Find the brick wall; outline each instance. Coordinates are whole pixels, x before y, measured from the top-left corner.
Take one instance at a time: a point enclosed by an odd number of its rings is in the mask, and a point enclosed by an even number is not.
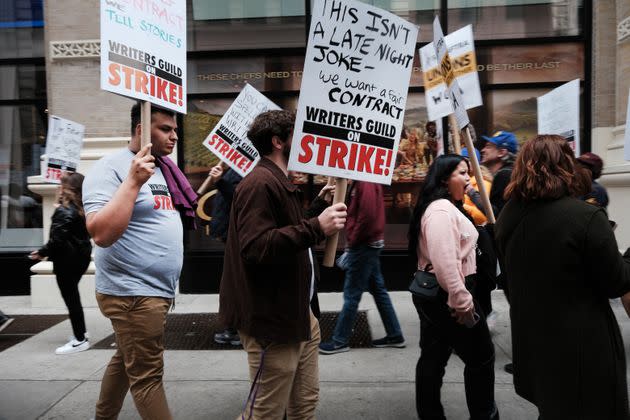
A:
[[[48,47],[51,41],[87,40],[100,39],[100,2],[96,0],[47,0],[44,5],[45,9],[47,83],[49,111],[53,114],[84,124],[86,128],[86,137],[108,137],[129,136],[129,113],[133,100],[100,90],[99,58],[74,58],[51,61]]]

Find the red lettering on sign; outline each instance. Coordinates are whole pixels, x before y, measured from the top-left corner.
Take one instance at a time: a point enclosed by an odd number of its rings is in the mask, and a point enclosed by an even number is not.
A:
[[[372,169],[370,161],[373,153],[374,153],[374,147],[369,147],[365,145],[361,145],[359,151],[357,171],[362,172],[372,173]]]
[[[112,86],[118,86],[124,82],[124,88],[130,91],[145,94],[161,100],[180,105],[182,104],[182,92],[180,86],[149,73],[123,65],[116,63],[110,63],[108,67],[109,76],[108,83]]]
[[[343,142],[338,141],[334,141],[331,148],[330,156],[328,166],[332,167],[336,167],[341,169],[345,169],[345,164],[344,159],[348,152],[346,144]]]
[[[324,165],[324,162],[326,153],[326,149],[330,146],[331,142],[331,140],[326,138],[321,137],[317,137],[316,141],[315,141],[319,147],[318,149],[317,160],[317,165]]]
[[[298,161],[301,163],[309,163],[312,158],[313,153],[311,147],[314,141],[314,137],[311,135],[304,135],[301,141],[301,147],[303,154],[301,153],[298,157]]]

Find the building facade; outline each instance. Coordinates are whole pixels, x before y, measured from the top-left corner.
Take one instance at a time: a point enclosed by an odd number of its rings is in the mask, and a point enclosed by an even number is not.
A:
[[[630,75],[630,2],[623,0],[535,0],[464,1],[460,0],[365,0],[419,25],[418,48],[432,39],[431,21],[438,14],[446,33],[472,23],[476,42],[477,68],[482,86],[484,106],[468,111],[478,136],[501,130],[513,131],[522,142],[536,134],[536,98],[573,79],[581,79],[581,150],[597,152],[606,163],[601,182],[610,190],[610,216],[619,226],[616,232],[621,249],[630,245],[630,217],[624,211],[630,204],[630,165],[623,160],[623,140]],[[70,0],[12,0],[7,10],[0,11],[0,49],[0,73],[7,76],[0,79],[0,112],[3,130],[0,181],[3,199],[0,238],[0,258],[15,267],[16,273],[8,282],[16,290],[29,292],[24,255],[41,244],[47,236],[54,186],[42,184],[39,174],[39,156],[43,153],[48,112],[86,125],[86,139],[79,171],[87,172],[92,162],[108,151],[124,145],[129,136],[129,110],[133,101],[99,89],[99,1]],[[181,129],[177,160],[194,187],[199,186],[217,159],[200,144],[247,81],[284,109],[295,109],[298,100],[312,0],[267,0],[213,1],[187,0],[188,90],[188,114],[178,117]],[[422,74],[416,52],[405,116],[405,146],[414,151],[398,161],[392,184],[386,188],[386,248],[381,262],[390,288],[405,288],[411,269],[406,253],[406,226],[421,182],[432,159],[425,142],[426,110]],[[198,212],[200,229],[185,236],[185,262],[179,291],[186,293],[209,293],[218,290],[224,245],[212,236],[208,223],[212,199],[204,196]],[[318,176],[297,174],[294,179],[303,190],[305,206],[315,196],[326,180]],[[337,269],[324,271],[323,290],[341,290],[342,276]],[[34,268],[41,275],[49,275],[50,266],[42,262]],[[161,0],[141,0],[158,6]],[[125,4],[136,0],[116,0]]]

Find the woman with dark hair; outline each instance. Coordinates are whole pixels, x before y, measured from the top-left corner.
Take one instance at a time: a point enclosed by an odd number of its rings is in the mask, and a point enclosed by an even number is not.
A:
[[[71,173],[63,176],[61,180],[59,199],[59,204],[53,215],[48,242],[40,249],[30,254],[31,259],[41,260],[47,256],[53,263],[53,269],[61,294],[68,309],[74,335],[67,344],[56,349],[56,354],[71,354],[89,349],[83,310],[80,299],[78,284],[90,263],[92,246],[88,235],[82,201],[82,187],[84,176],[79,173]]]
[[[471,420],[499,419],[494,397],[494,348],[483,312],[476,309],[470,289],[473,285],[476,268],[476,257],[475,252],[478,233],[462,206],[465,191],[470,182],[468,161],[460,155],[447,154],[437,157],[429,169],[414,211],[409,230],[410,254],[418,258],[418,269],[433,272],[436,276],[440,289],[435,300],[428,302],[413,296],[413,301],[420,318],[420,343],[421,353],[416,370],[416,403],[419,419],[445,419],[443,407],[440,400],[441,387],[446,365],[453,349],[465,364],[464,374],[466,398]]]
[[[622,258],[604,210],[575,199],[590,189],[590,178],[578,164],[570,147],[564,138],[554,135],[540,135],[525,144],[517,157],[511,181],[506,189],[505,196],[508,200],[495,227],[497,248],[509,290],[515,389],[518,394],[538,407],[541,419],[612,420],[629,419],[624,346],[618,325],[608,299],[621,297],[625,304],[630,296],[630,248]]]

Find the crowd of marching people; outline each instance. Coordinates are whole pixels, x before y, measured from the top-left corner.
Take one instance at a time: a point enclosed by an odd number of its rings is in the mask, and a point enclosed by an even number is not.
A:
[[[485,137],[483,149],[433,157],[408,226],[409,253],[418,264],[410,294],[420,323],[420,355],[416,368],[416,406],[419,419],[446,419],[440,397],[445,368],[453,352],[463,361],[466,399],[471,420],[500,419],[495,397],[495,351],[490,333],[497,315],[492,309],[491,292],[499,285],[509,301],[514,363],[505,368],[513,373],[516,393],[537,406],[541,419],[629,419],[624,345],[608,299],[621,297],[625,307],[630,307],[630,250],[621,256],[606,211],[608,199],[604,188],[596,182],[604,163],[591,152],[577,158],[563,137],[542,134],[519,144],[513,133],[504,131]],[[240,418],[269,419],[314,419],[319,397],[318,357],[347,351],[361,296],[366,290],[373,295],[387,335],[372,342],[374,347],[405,347],[405,339],[381,272],[379,256],[384,244],[385,211],[382,185],[352,181],[345,202],[331,203],[335,185],[325,186],[306,211],[298,187],[289,180],[288,164],[295,115],[287,111],[267,111],[255,118],[247,134],[262,159],[244,179],[220,165],[210,171],[211,182],[220,192],[214,230],[225,245],[224,268],[220,286],[220,318],[226,330],[215,335],[216,341],[243,345],[249,367],[251,390]],[[89,262],[90,236],[95,243],[96,293],[100,311],[109,319],[116,334],[116,352],[104,371],[95,419],[116,419],[129,390],[142,419],[172,419],[163,385],[164,322],[174,299],[183,258],[182,231],[194,227],[194,209],[197,196],[178,167],[168,157],[178,140],[175,113],[154,106],[151,111],[151,144],[141,146],[140,108],[136,104],[131,111],[131,141],[128,147],[99,160],[84,180],[79,174],[64,176],[48,244],[32,254],[32,259],[50,258],[72,321],[73,339],[56,351],[62,355],[90,348],[78,291],[78,282]],[[344,228],[347,235],[346,251],[337,263],[345,272],[343,303],[331,340],[321,343],[317,286],[320,273],[313,247]],[[485,184],[497,223],[493,226],[477,190],[480,183]],[[470,153],[476,153],[484,168],[482,181],[472,178]]]

